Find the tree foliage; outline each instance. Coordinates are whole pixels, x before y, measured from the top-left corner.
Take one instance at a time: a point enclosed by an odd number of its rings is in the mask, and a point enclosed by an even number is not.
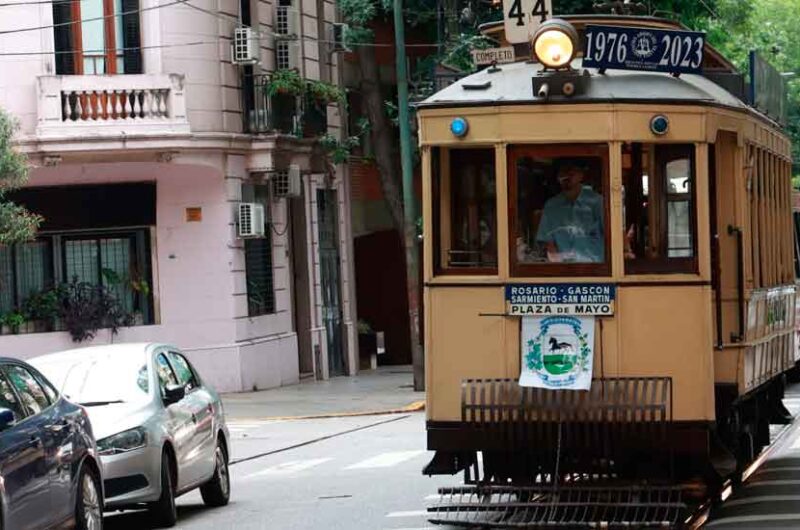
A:
[[[5,245],[27,240],[32,238],[41,221],[40,217],[30,213],[22,207],[7,200],[8,192],[18,188],[26,182],[28,175],[28,163],[27,158],[13,147],[13,136],[16,129],[16,124],[8,114],[0,109],[0,245]]]

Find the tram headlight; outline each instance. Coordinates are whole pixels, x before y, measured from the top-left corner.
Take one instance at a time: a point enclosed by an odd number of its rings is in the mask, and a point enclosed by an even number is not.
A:
[[[578,41],[578,35],[574,27],[569,23],[561,19],[551,19],[541,25],[533,36],[533,50],[538,61],[548,68],[558,69],[568,67],[575,55]]]

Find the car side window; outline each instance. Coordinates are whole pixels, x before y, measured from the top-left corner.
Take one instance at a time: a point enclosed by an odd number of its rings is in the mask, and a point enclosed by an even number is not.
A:
[[[188,362],[183,356],[175,352],[169,352],[169,356],[171,363],[178,378],[179,384],[187,387],[187,391],[199,387],[198,383]]]
[[[45,391],[28,370],[20,366],[15,365],[11,365],[6,368],[6,372],[11,383],[16,390],[22,401],[31,414],[38,414],[47,408],[51,403]]]
[[[159,385],[162,398],[166,398],[166,387],[169,385],[177,385],[178,382],[172,369],[169,364],[165,355],[162,353],[157,355],[156,360],[156,369],[159,380]]]
[[[33,374],[36,380],[41,386],[44,390],[50,403],[55,403],[58,399],[58,393],[55,389],[46,378],[36,371],[34,374]]]
[[[24,409],[18,399],[8,380],[4,374],[0,373],[0,407],[13,411],[18,422],[26,416]]]

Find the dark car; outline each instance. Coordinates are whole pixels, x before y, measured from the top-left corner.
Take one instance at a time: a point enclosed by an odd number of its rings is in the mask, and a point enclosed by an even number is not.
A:
[[[38,371],[26,363],[14,359],[0,358],[0,530],[32,530],[74,525],[79,530],[101,530],[103,498],[101,470],[89,419],[84,409],[64,399]]]

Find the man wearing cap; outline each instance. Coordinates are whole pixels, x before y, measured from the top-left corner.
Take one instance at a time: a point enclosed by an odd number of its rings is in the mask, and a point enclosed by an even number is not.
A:
[[[585,168],[577,162],[565,161],[559,165],[557,175],[561,192],[548,200],[545,204],[535,240],[545,246],[547,251],[548,261],[572,263],[600,263],[605,261],[604,244],[604,206],[602,196],[593,191],[590,186],[584,186]]]

